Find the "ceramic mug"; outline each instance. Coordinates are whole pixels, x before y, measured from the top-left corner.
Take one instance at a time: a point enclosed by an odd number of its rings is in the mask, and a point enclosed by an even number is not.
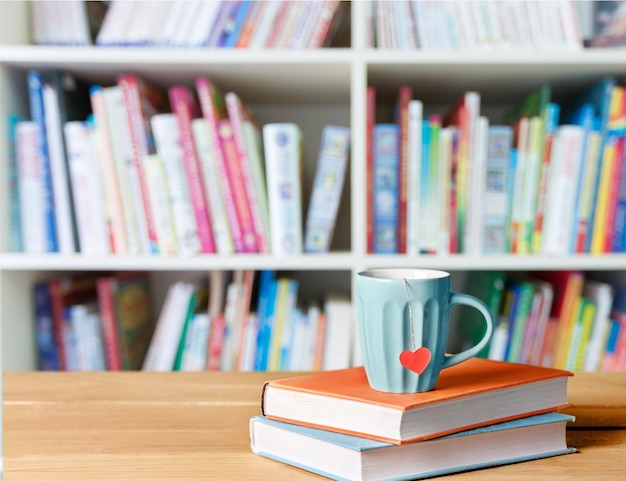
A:
[[[366,270],[358,273],[356,281],[356,315],[363,362],[369,384],[375,390],[397,393],[410,393],[430,391],[435,387],[440,371],[477,355],[489,341],[494,329],[494,319],[488,307],[480,300],[470,295],[450,291],[450,273],[437,270],[405,268],[384,268]],[[475,308],[484,316],[487,326],[486,334],[476,345],[460,353],[448,356],[445,352],[449,333],[449,311],[452,306],[461,304]]]

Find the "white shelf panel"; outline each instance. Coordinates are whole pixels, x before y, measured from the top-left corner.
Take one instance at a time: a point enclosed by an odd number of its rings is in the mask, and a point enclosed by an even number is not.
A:
[[[206,255],[195,257],[133,256],[97,256],[42,254],[38,255],[15,253],[0,254],[0,270],[9,271],[83,271],[98,270],[111,271],[134,270],[165,271],[204,271],[220,269],[229,270],[244,269],[307,270],[351,270],[354,265],[354,256],[346,253],[312,254],[278,257],[260,254],[220,255]]]
[[[567,256],[526,255],[481,255],[471,256],[467,255],[427,256],[370,255],[365,258],[363,262],[368,268],[397,267],[432,268],[455,271],[470,270],[509,270],[513,271],[544,270],[626,270],[626,254],[612,254],[600,255],[582,254]]]
[[[191,84],[197,76],[207,76],[226,89],[235,90],[249,102],[275,104],[301,102],[311,103],[319,101],[348,103],[350,96],[351,66],[352,57],[350,49],[328,49],[307,51],[306,55],[294,50],[265,50],[253,51],[239,50],[119,48],[81,48],[29,46],[3,46],[0,50],[0,64],[17,70],[40,69],[58,69],[70,71],[86,81],[105,84],[114,83],[118,74],[124,71],[136,73],[157,86],[165,87],[177,83]]]

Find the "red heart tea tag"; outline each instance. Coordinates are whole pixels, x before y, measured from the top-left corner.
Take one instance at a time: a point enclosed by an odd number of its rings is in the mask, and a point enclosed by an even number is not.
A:
[[[431,353],[429,349],[425,347],[421,347],[413,352],[408,350],[405,350],[400,354],[399,359],[402,366],[414,372],[419,375],[423,372],[428,365],[431,359]]]

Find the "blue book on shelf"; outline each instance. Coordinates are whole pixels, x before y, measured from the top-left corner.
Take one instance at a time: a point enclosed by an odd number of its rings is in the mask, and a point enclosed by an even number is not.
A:
[[[41,164],[42,174],[44,181],[44,191],[45,213],[47,236],[47,252],[58,252],[57,226],[56,225],[54,196],[46,130],[44,110],[43,91],[43,78],[41,73],[32,69],[27,75],[31,120],[38,125],[39,133],[39,147],[41,155]]]
[[[235,47],[240,35],[252,2],[251,0],[244,0],[246,1],[241,1],[239,6],[234,17],[234,21],[232,26],[232,30],[226,35],[224,42],[223,47],[230,48]]]
[[[265,371],[267,367],[273,323],[275,301],[277,286],[276,276],[274,270],[262,270],[259,275],[258,301],[257,306],[258,323],[257,344],[256,348],[254,370],[257,371]]]
[[[398,211],[399,179],[399,127],[395,124],[376,124],[373,129],[374,181],[374,253],[380,254],[385,253],[392,254],[397,253],[398,245]]]
[[[16,133],[17,125],[22,119],[18,116],[14,115],[10,115],[7,121],[8,129],[9,163],[9,204],[10,208],[9,227],[10,238],[9,249],[13,252],[21,252],[23,249],[21,222],[21,212],[19,192],[19,174],[17,154],[17,144]]]
[[[396,445],[345,434],[272,420],[262,416],[252,417],[250,421],[251,450],[256,454],[336,480],[374,479],[378,481],[397,481],[405,479],[420,479],[567,454],[575,452],[575,448],[568,447],[566,441],[566,423],[574,421],[575,417],[555,412],[551,412],[471,430],[426,441]]]
[[[33,289],[34,299],[35,323],[35,331],[38,359],[38,369],[42,371],[58,371],[60,367],[52,315],[52,304],[49,286],[45,280],[36,284]]]

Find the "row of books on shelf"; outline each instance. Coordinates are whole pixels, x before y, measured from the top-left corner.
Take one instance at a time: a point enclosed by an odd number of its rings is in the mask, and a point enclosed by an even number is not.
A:
[[[34,44],[115,46],[130,47],[197,48],[268,48],[309,49],[329,46],[349,17],[348,3],[337,0],[309,1],[267,1],[263,0],[221,1],[187,0],[183,1],[139,0],[113,0],[109,2],[74,0],[64,1],[36,1],[30,3],[32,18]]]
[[[626,367],[626,288],[590,278],[580,271],[546,271],[512,275],[498,271],[475,271],[468,274],[466,290],[488,304],[497,321],[495,332],[488,346],[480,353],[480,357],[498,360],[566,369],[572,371],[623,371]],[[470,346],[479,341],[485,330],[484,321],[471,311],[463,314],[459,324],[462,339]]]
[[[595,48],[626,46],[626,10],[622,1],[590,1],[572,0],[550,1],[518,0],[497,1],[489,0],[456,1],[428,0],[399,0],[395,1],[378,0],[367,2],[367,46],[385,49],[437,51],[575,51],[587,46]]]
[[[376,253],[438,254],[459,253],[563,254],[624,252],[626,248],[626,168],[626,100],[625,89],[611,76],[584,87],[564,103],[553,102],[551,85],[541,85],[511,109],[502,123],[493,121],[481,113],[481,94],[469,90],[443,115],[425,114],[426,106],[414,96],[412,86],[404,85],[398,88],[397,117],[390,123],[376,118],[376,88],[368,88],[368,251]]]
[[[209,275],[190,281],[177,281],[168,288],[158,315],[153,315],[150,300],[150,287],[146,273],[127,273],[61,276],[37,283],[34,288],[36,330],[39,365],[40,370],[87,370],[202,371],[309,371],[345,368],[357,362],[358,353],[353,351],[353,325],[350,300],[342,293],[328,293],[324,299],[307,301],[298,298],[298,280],[270,271],[213,271]]]
[[[483,359],[471,359],[442,371],[434,390],[426,393],[398,394],[375,391],[369,385],[363,368],[359,367],[287,377],[267,382],[261,393],[261,414],[250,418],[251,451],[261,456],[336,480],[375,480],[420,479],[526,461],[575,452],[576,448],[566,445],[566,426],[575,419],[562,410],[568,406],[567,383],[571,373],[563,370]]]
[[[583,45],[575,2],[571,0],[540,2],[529,0],[523,1],[438,1],[390,1],[381,0],[370,2],[369,27],[373,34],[368,35],[379,49],[418,49],[427,51],[454,50],[501,50],[568,51],[581,49]]]
[[[204,76],[196,80],[196,90],[180,84],[161,90],[133,74],[121,74],[114,86],[87,85],[65,72],[42,72],[33,70],[28,73],[30,121],[14,117],[9,123],[12,143],[11,202],[12,251],[78,253],[91,255],[128,254],[196,255],[202,253],[271,253],[279,255],[329,251],[349,157],[350,129],[332,125],[324,126],[307,212],[303,212],[302,186],[303,140],[300,127],[293,122],[260,124],[250,109],[234,91],[223,93],[218,86]]]

